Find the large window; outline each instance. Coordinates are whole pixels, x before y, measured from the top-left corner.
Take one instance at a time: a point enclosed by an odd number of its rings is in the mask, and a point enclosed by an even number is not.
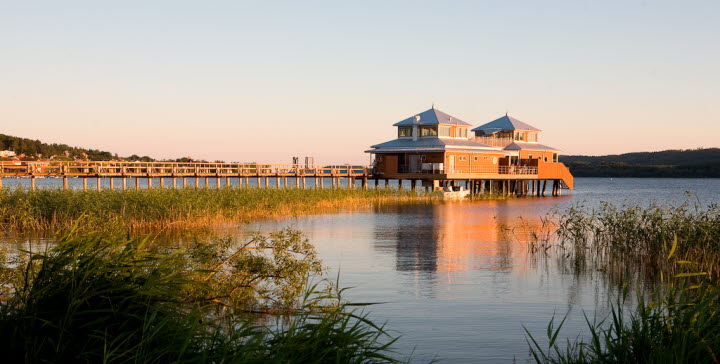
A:
[[[528,141],[531,142],[536,142],[538,141],[538,137],[537,133],[529,133],[528,136]]]
[[[420,130],[420,136],[437,136],[438,134],[437,128],[435,127],[421,127]]]
[[[445,136],[447,137],[451,136],[450,131],[451,133],[451,128],[446,126],[439,126],[439,136]]]
[[[467,128],[456,128],[455,133],[455,137],[460,137],[467,138]]]
[[[401,137],[411,137],[412,135],[412,127],[398,127],[398,136]]]
[[[524,141],[525,137],[525,132],[516,132],[515,135],[515,141]]]

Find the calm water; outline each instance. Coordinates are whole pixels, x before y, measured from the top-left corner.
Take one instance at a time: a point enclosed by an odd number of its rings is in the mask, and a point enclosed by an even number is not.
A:
[[[570,311],[565,333],[573,337],[585,328],[583,312],[601,317],[608,312],[608,298],[617,295],[617,289],[597,271],[575,274],[552,258],[539,259],[529,254],[525,244],[514,239],[506,239],[497,225],[518,223],[520,217],[533,223],[553,209],[566,207],[581,202],[591,207],[603,201],[650,203],[655,202],[682,203],[690,198],[703,204],[720,202],[720,179],[591,179],[577,178],[575,190],[568,196],[481,202],[469,202],[377,208],[369,211],[303,217],[254,224],[247,231],[270,231],[289,226],[302,230],[316,246],[332,276],[340,271],[341,285],[355,287],[348,292],[348,299],[360,302],[385,302],[369,309],[376,320],[387,321],[388,327],[403,335],[397,348],[403,353],[414,352],[413,358],[420,361],[436,358],[444,362],[525,362],[529,356],[523,325],[531,332],[541,337],[554,312],[561,316]]]
[[[402,337],[396,348],[403,356],[413,352],[413,361],[426,362],[434,358],[448,363],[507,362],[526,362],[529,357],[523,326],[538,337],[543,335],[547,324],[555,312],[560,317],[570,310],[565,333],[572,338],[585,328],[583,312],[601,317],[608,312],[608,299],[617,295],[617,289],[603,274],[592,269],[579,275],[561,264],[553,257],[536,257],[530,254],[522,238],[507,238],[498,225],[513,225],[522,220],[535,224],[550,211],[581,203],[594,207],[601,201],[647,203],[654,202],[678,204],[690,200],[701,204],[720,203],[720,179],[602,179],[578,178],[572,195],[557,197],[385,207],[328,215],[311,216],[263,222],[241,227],[240,240],[245,233],[272,231],[291,226],[304,232],[318,250],[332,278],[339,272],[342,287],[353,287],[345,296],[354,302],[384,302],[369,308],[373,319],[380,322],[387,321],[387,326]],[[60,187],[62,182],[58,179],[40,179],[37,187]],[[19,179],[4,179],[5,186],[27,182]],[[81,187],[81,180],[72,180],[70,186]]]

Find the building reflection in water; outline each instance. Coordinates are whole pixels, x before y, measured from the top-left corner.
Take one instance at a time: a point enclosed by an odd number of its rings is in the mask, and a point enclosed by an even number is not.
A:
[[[516,202],[510,204],[506,201],[489,201],[480,203],[444,203],[428,205],[411,205],[375,208],[374,249],[381,253],[395,256],[397,271],[404,272],[416,282],[416,287],[410,288],[421,294],[432,294],[432,287],[437,283],[451,283],[455,280],[462,279],[457,273],[472,270],[479,270],[495,275],[490,278],[501,286],[503,281],[508,281],[507,276],[514,271],[527,269],[528,250],[525,244],[514,239],[508,239],[503,232],[503,226],[517,225],[518,220],[509,216],[515,216],[522,211]],[[526,222],[533,224],[536,219],[526,218]]]

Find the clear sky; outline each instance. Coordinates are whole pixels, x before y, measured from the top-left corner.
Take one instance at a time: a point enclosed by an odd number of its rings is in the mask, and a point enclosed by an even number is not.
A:
[[[161,158],[192,156],[196,158],[285,163],[293,156],[314,156],[318,162],[368,162],[364,152],[370,145],[396,138],[392,123],[428,109],[434,101],[437,108],[477,126],[508,113],[544,131],[541,141],[571,154],[606,154],[639,151],[720,146],[720,1],[337,1],[96,1],[0,1],[0,133],[111,151],[122,155],[145,154]]]

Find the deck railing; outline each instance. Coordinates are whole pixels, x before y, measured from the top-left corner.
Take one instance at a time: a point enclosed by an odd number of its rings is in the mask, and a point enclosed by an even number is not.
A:
[[[75,176],[79,177],[98,176],[174,176],[178,177],[189,176],[290,176],[366,176],[372,173],[370,166],[362,165],[323,165],[289,164],[237,163],[193,163],[161,162],[65,161],[46,161],[44,162],[22,162],[0,165],[0,175],[24,177],[35,176]]]
[[[462,167],[442,166],[438,169],[429,169],[425,168],[417,169],[411,169],[407,167],[403,167],[399,168],[398,173],[405,173],[432,174],[480,174],[495,175],[499,174],[506,175],[538,175],[538,166],[519,166],[493,165],[491,166],[478,166]]]
[[[498,147],[503,148],[513,143],[514,139],[510,137],[499,137],[501,138],[490,136],[479,136],[472,139],[472,140],[478,143],[489,145],[494,147]]]

